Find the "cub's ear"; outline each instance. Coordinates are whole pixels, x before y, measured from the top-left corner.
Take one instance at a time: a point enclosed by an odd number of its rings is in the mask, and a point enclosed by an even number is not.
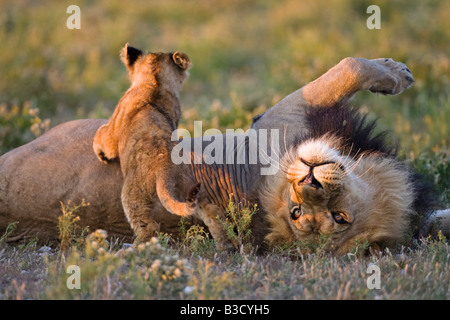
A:
[[[174,54],[173,52],[172,58],[174,62],[180,69],[185,70],[189,69],[191,67],[191,63],[189,58],[187,55],[187,54],[177,51]]]
[[[131,46],[127,43],[121,51],[121,59],[124,64],[128,67],[132,67],[136,61],[143,53],[142,51]]]

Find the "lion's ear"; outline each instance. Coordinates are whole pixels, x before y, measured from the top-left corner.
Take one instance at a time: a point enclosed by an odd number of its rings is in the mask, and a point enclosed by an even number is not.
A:
[[[191,67],[191,63],[189,57],[184,53],[176,51],[172,56],[172,58],[174,62],[180,69],[185,70],[189,69]]]
[[[129,68],[133,66],[136,61],[143,53],[142,51],[131,46],[127,43],[121,51],[121,59],[124,64]]]

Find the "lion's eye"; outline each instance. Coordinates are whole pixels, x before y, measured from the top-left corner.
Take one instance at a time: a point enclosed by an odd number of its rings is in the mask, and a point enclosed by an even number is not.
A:
[[[293,220],[297,220],[301,215],[301,210],[300,206],[296,206],[292,208],[291,209],[290,211],[291,217]]]
[[[343,224],[348,223],[345,218],[345,214],[341,212],[332,212],[333,219],[334,219],[336,223],[341,224]]]

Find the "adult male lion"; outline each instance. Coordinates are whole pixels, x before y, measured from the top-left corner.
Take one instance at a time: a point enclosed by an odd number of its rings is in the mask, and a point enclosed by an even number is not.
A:
[[[130,236],[131,231],[125,219],[120,202],[122,179],[118,162],[104,167],[92,151],[92,141],[97,129],[107,121],[101,120],[78,120],[59,125],[37,139],[0,157],[0,230],[4,230],[9,222],[19,221],[18,228],[10,240],[37,236],[41,239],[57,238],[56,223],[60,210],[60,202],[87,200],[91,204],[77,212],[83,225],[106,229],[111,235]],[[338,103],[348,101],[357,91],[364,90],[386,94],[399,94],[413,83],[412,75],[405,65],[386,59],[373,60],[346,58],[318,79],[289,95],[254,121],[253,129],[274,129],[284,133],[278,141],[280,153],[292,147],[298,138],[307,134],[311,126],[305,126],[304,119],[307,108],[325,109]],[[264,207],[253,219],[252,229],[256,244],[261,244],[266,236],[269,241],[277,242],[278,238],[267,236],[270,231],[272,236],[277,219],[267,219],[265,209],[284,212],[286,200],[282,201],[280,208],[271,208],[267,202],[260,201],[261,191],[267,180],[275,177],[261,175],[261,163],[251,164],[202,164],[187,166],[205,189],[204,199],[199,199],[200,212],[207,213],[200,216],[215,238],[221,238],[220,230],[215,230],[213,217],[224,209],[231,192],[237,201],[247,200],[262,203]],[[176,232],[179,218],[160,209],[161,232]],[[244,142],[234,148],[236,153],[248,151],[248,143]],[[397,215],[401,224],[408,222],[408,214]],[[391,238],[396,239],[397,235],[386,233],[383,241],[388,243]],[[383,203],[373,203],[374,209],[383,210]],[[410,190],[410,195],[413,199],[418,196],[417,190]],[[223,140],[235,140],[233,135],[224,135]],[[208,146],[209,141],[202,141],[203,149]],[[312,227],[313,232],[321,232],[320,228]],[[312,158],[308,156],[307,163],[311,164]],[[315,183],[313,176],[307,182]],[[353,194],[358,190],[353,188],[349,192]],[[307,214],[313,214],[313,210],[309,208]],[[370,213],[360,217],[367,219]],[[297,194],[297,203],[302,202]],[[366,230],[359,230],[363,236]],[[370,187],[370,183],[360,188]],[[385,194],[388,198],[395,195]],[[192,144],[199,140],[193,139]]]
[[[432,187],[410,168],[395,159],[395,152],[385,144],[383,134],[373,135],[375,122],[370,122],[355,109],[345,105],[338,104],[325,108],[312,108],[305,110],[303,127],[309,129],[289,149],[280,162],[281,169],[276,175],[268,176],[261,188],[260,199],[267,214],[268,230],[266,237],[269,243],[283,245],[296,243],[303,248],[311,247],[310,241],[317,242],[322,236],[322,243],[330,251],[342,254],[351,250],[355,245],[367,242],[376,248],[392,246],[411,237],[413,233],[417,235],[423,233],[427,215],[434,206],[436,197]],[[441,226],[448,229],[448,224]]]

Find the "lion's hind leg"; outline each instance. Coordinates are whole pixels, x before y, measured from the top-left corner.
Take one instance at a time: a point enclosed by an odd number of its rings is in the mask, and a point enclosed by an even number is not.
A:
[[[99,160],[106,164],[112,160],[118,157],[118,141],[111,136],[108,131],[108,124],[103,124],[105,125],[100,126],[95,135],[93,143],[93,148],[96,155]]]
[[[440,230],[444,237],[450,237],[450,209],[444,209],[442,210],[437,210],[433,212],[429,215],[428,219],[426,219],[424,224],[421,228],[422,234],[426,236],[427,235],[431,235],[436,236]]]

